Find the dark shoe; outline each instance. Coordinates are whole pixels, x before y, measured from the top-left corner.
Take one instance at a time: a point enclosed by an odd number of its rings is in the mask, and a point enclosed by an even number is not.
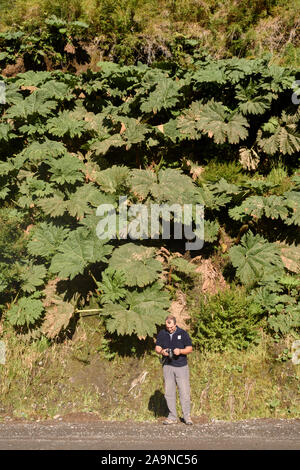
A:
[[[177,420],[167,418],[164,422],[163,420],[163,424],[165,425],[168,425],[177,424]]]

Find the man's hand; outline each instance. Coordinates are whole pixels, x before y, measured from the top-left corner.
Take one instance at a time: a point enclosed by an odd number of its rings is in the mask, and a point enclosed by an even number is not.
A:
[[[181,350],[179,348],[175,348],[173,352],[176,356],[180,355],[181,354]]]
[[[156,346],[155,349],[155,350],[157,353],[158,354],[162,354],[164,356],[169,356],[168,351],[167,353],[166,349],[161,348],[160,346]]]

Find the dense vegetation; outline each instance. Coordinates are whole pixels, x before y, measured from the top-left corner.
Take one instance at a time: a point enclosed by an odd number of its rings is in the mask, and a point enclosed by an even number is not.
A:
[[[217,2],[213,0],[122,0],[117,4],[112,0],[2,0],[0,7],[0,67],[16,63],[20,59],[24,60],[23,70],[41,70],[66,67],[70,70],[79,68],[85,62],[95,66],[98,60],[103,59],[129,65],[141,61],[148,64],[162,60],[171,60],[185,65],[190,64],[200,55],[210,54],[213,58],[248,57],[261,57],[265,54],[271,54],[271,61],[281,65],[299,66],[300,61],[299,34],[298,36],[300,4],[298,0],[287,1],[279,0],[257,0],[250,2],[243,0]]]
[[[179,288],[191,291],[192,331],[199,346],[222,350],[226,345],[241,348],[256,340],[258,326],[276,335],[298,334],[300,325],[299,294],[300,289],[299,272],[300,179],[299,170],[300,135],[298,106],[292,102],[293,84],[298,75],[292,70],[268,64],[266,59],[232,59],[216,60],[201,58],[188,70],[167,63],[155,68],[144,65],[122,66],[107,62],[99,62],[100,72],[88,71],[79,75],[54,71],[26,72],[5,80],[7,102],[1,106],[0,139],[1,200],[1,306],[4,318],[26,339],[46,337],[51,340],[72,334],[82,311],[98,311],[108,333],[152,337],[165,317],[171,301]],[[123,238],[119,226],[117,240],[100,240],[96,234],[96,208],[101,204],[111,204],[118,210],[119,195],[128,197],[128,204],[205,204],[204,249],[183,257],[185,240],[143,240],[142,234],[137,244]],[[197,293],[199,263],[208,258],[217,259],[231,292],[219,293],[219,299],[210,298],[204,309]]]
[[[103,419],[152,419],[165,413],[159,360],[153,350],[153,339],[169,310],[189,329],[196,351],[190,356],[193,416],[205,415],[219,419],[240,419],[271,416],[299,417],[299,367],[292,361],[293,343],[300,333],[300,183],[299,64],[299,0],[216,1],[212,0],[67,0],[1,0],[0,5],[0,237],[0,420],[4,413],[33,420],[75,411],[95,412]],[[204,204],[204,247],[196,251],[186,249],[187,239],[176,239],[178,212],[171,216],[171,239],[163,239],[162,233],[169,214],[162,214],[153,240],[144,238],[148,217],[135,212],[138,206],[149,209],[155,204]],[[123,239],[124,226],[116,224],[116,238],[99,240],[99,222],[114,226],[112,213],[107,219],[96,210],[100,204],[110,204],[120,216],[127,206],[129,222],[141,220],[139,240]],[[139,376],[146,377],[145,382],[131,389]],[[120,196],[127,196],[127,202],[120,206]],[[192,213],[193,229],[198,220]],[[6,364],[2,355],[6,347]]]

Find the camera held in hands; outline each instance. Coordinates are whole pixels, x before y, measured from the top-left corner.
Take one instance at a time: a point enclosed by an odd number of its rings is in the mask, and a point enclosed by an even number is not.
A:
[[[173,354],[174,356],[173,351],[173,350],[169,348],[168,349],[167,347],[166,352],[170,355],[168,356],[170,360],[173,359]]]

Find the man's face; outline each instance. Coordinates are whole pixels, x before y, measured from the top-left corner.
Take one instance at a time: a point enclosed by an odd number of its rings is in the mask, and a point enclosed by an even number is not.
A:
[[[176,329],[176,324],[171,320],[167,320],[166,323],[166,328],[168,332],[172,334]]]

